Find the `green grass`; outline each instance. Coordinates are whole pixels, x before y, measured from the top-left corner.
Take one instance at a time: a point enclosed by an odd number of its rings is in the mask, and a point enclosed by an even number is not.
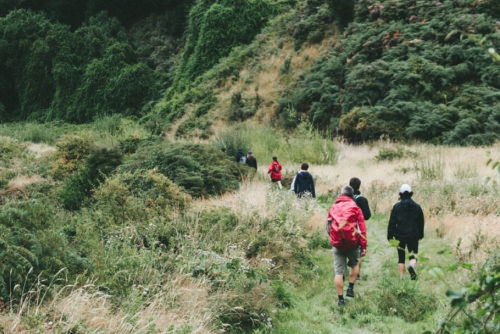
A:
[[[418,264],[419,281],[415,282],[409,280],[401,281],[397,269],[397,257],[396,250],[387,244],[386,237],[387,216],[377,215],[367,223],[368,235],[368,256],[363,260],[362,273],[363,280],[356,282],[355,287],[356,298],[347,300],[347,306],[342,309],[338,309],[336,293],[334,289],[332,256],[329,250],[320,249],[314,252],[313,259],[316,269],[311,279],[289,288],[290,297],[294,302],[292,307],[278,310],[274,319],[272,333],[346,333],[421,333],[426,330],[436,330],[438,320],[445,315],[448,309],[448,302],[445,296],[447,285],[432,275],[432,269],[437,267],[444,271],[455,261],[451,248],[444,243],[442,239],[432,236],[425,238],[421,243],[421,260]],[[463,275],[463,270],[450,272],[449,282],[454,283],[454,277]],[[386,298],[386,296],[397,296],[398,298]]]

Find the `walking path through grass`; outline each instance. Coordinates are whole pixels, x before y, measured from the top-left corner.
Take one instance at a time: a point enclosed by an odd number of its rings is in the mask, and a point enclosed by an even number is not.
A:
[[[428,261],[420,261],[417,268],[419,279],[416,283],[407,277],[405,281],[400,281],[397,269],[397,256],[395,248],[389,246],[386,237],[388,216],[376,215],[367,222],[368,238],[368,253],[362,262],[362,280],[355,283],[355,299],[349,299],[346,306],[341,310],[337,305],[337,298],[334,288],[334,278],[331,251],[326,249],[315,250],[313,255],[316,268],[312,270],[310,278],[296,286],[289,285],[292,302],[292,307],[276,311],[272,333],[300,334],[305,333],[421,333],[427,330],[434,331],[440,317],[446,315],[448,302],[445,293],[447,287],[440,277],[431,274],[437,266],[442,273],[454,262],[454,256],[451,248],[444,239],[437,238],[432,231],[426,231],[426,235],[421,244],[420,257]],[[454,271],[453,275],[460,275],[460,271]],[[347,284],[346,278],[344,293]]]

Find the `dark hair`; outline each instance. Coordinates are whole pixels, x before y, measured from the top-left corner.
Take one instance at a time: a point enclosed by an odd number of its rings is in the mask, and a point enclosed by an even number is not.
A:
[[[354,190],[359,190],[361,184],[361,180],[359,178],[355,177],[354,177],[350,179],[349,184]]]
[[[275,161],[277,161],[277,157],[275,156],[274,156],[271,158]]]
[[[302,163],[301,168],[303,170],[308,170],[309,166],[307,163]]]

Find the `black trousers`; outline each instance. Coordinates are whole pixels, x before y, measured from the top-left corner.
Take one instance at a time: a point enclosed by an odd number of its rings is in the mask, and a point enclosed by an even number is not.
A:
[[[399,244],[397,248],[398,256],[398,263],[400,263],[404,264],[405,262],[405,249],[407,249],[410,254],[409,260],[417,258],[413,255],[418,253],[418,244],[419,240],[417,239],[399,239]]]

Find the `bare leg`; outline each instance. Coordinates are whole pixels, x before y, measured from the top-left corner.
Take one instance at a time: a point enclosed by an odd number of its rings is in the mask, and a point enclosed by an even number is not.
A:
[[[336,290],[337,291],[337,295],[343,295],[343,275],[335,275],[335,280],[334,278]]]
[[[359,264],[352,268],[351,269],[349,279],[350,284],[355,282],[359,272]]]
[[[283,189],[282,188],[281,180],[279,181],[277,181],[279,188],[279,189]]]
[[[410,266],[415,268],[417,261],[414,257],[413,259],[410,259],[409,264]]]
[[[398,263],[398,269],[401,277],[404,277],[405,271],[405,264],[403,263]]]

